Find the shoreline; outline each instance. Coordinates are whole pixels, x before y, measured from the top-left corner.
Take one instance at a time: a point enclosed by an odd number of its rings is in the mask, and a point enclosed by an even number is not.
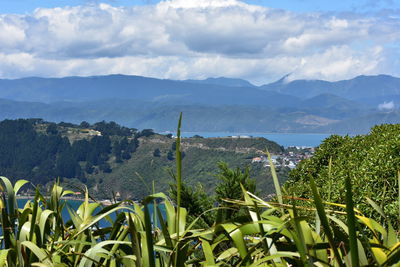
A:
[[[89,199],[89,202],[92,203],[99,203],[105,206],[109,206],[113,204],[115,202],[109,199],[104,199],[96,201]],[[67,196],[65,196],[60,199],[66,200],[77,201],[83,202],[86,199],[82,198]],[[31,195],[18,195],[17,194],[16,199],[27,200],[33,200],[35,197]],[[46,195],[45,198],[47,198]]]
[[[253,137],[261,137],[258,135],[328,135],[328,136],[336,134],[341,135],[357,135],[357,132],[356,134],[352,133],[352,134],[347,133],[347,134],[342,133],[340,134],[336,133],[332,133],[304,132],[222,132],[218,131],[212,132],[200,132],[184,131],[186,132],[181,132],[181,137],[184,138],[190,138],[193,136],[186,136],[188,135],[195,134],[200,135],[205,138],[214,137],[225,137],[241,135],[245,135]],[[164,132],[159,132],[159,134],[173,134],[176,132],[162,131]]]

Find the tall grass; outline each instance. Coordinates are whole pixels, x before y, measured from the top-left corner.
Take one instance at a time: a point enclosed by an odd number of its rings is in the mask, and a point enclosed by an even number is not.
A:
[[[350,177],[346,181],[346,198],[344,204],[327,202],[322,199],[312,177],[310,177],[310,186],[313,192],[313,199],[299,199],[282,194],[274,168],[271,168],[277,195],[278,202],[266,201],[242,188],[243,199],[224,200],[247,211],[247,218],[239,222],[230,220],[220,222],[216,221],[209,229],[199,229],[193,228],[201,216],[208,216],[209,210],[189,224],[186,222],[187,212],[181,205],[182,166],[180,140],[181,115],[177,131],[176,166],[177,203],[173,203],[164,193],[154,193],[143,199],[140,205],[131,201],[122,201],[107,207],[89,201],[87,189],[84,200],[78,209],[73,210],[62,198],[74,192],[64,190],[58,183],[54,184],[50,196],[46,197],[36,190],[35,198],[28,201],[22,208],[17,207],[16,194],[28,182],[22,179],[13,185],[6,177],[0,177],[1,198],[0,203],[1,214],[0,221],[2,229],[0,259],[0,266],[141,266],[145,267],[162,266],[360,266],[399,266],[400,250],[399,229],[394,229],[379,206],[371,199],[365,199],[383,218],[381,223],[363,215],[362,211],[355,209],[352,197],[352,187]],[[66,208],[72,218],[65,222],[61,212]],[[110,226],[101,228],[99,223],[102,219],[111,222]],[[164,217],[159,205],[161,199],[166,211]],[[307,208],[305,203],[314,202],[314,208]],[[149,205],[153,204],[152,215]],[[115,215],[113,220],[111,214]]]

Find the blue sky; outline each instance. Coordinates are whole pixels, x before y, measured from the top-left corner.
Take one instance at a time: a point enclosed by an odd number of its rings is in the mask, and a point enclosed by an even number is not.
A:
[[[400,0],[354,0],[332,1],[310,0],[247,0],[246,2],[250,4],[266,6],[270,7],[302,12],[311,11],[365,11],[374,11],[387,8],[391,9],[396,8],[400,8]],[[101,1],[91,0],[2,0],[1,13],[28,13],[39,7],[51,8],[58,7],[82,5],[101,2],[110,4],[116,6],[124,6],[141,5],[154,4],[160,2],[153,0],[105,0]]]
[[[87,76],[117,73],[176,79],[199,79],[222,76],[248,79],[257,84],[271,82],[291,72],[290,79],[316,79],[333,80],[348,79],[358,75],[371,75],[383,73],[400,77],[400,0],[327,1],[305,0],[173,0],[167,1],[109,0],[97,1],[75,0],[2,0],[0,12],[0,78],[16,78],[30,76],[59,77],[73,75]]]
[[[246,0],[247,3],[252,4],[284,9],[294,11],[298,11],[302,12],[309,11],[356,11],[371,11],[388,8],[391,9],[396,8],[400,8],[400,0],[352,0],[332,1],[310,0]],[[101,1],[89,0],[2,0],[1,13],[28,13],[39,7],[51,8],[58,7],[82,5],[101,2],[108,3],[115,6],[124,6],[141,5],[154,4],[160,2],[153,0],[105,0]]]

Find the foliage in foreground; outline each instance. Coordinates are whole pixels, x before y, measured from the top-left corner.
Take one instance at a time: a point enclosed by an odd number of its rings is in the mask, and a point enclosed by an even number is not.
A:
[[[347,206],[322,201],[313,181],[311,184],[314,194],[316,221],[311,223],[315,218],[298,216],[302,200],[293,199],[291,205],[265,202],[243,188],[243,200],[229,200],[229,204],[246,209],[249,215],[249,221],[242,223],[227,220],[204,229],[194,229],[195,219],[189,226],[186,222],[187,214],[186,209],[177,207],[162,193],[152,195],[144,199],[142,206],[132,203],[122,202],[103,208],[97,203],[90,203],[87,193],[85,201],[76,211],[66,206],[72,219],[65,223],[60,213],[66,204],[60,198],[72,192],[64,191],[58,184],[54,185],[50,198],[45,199],[38,191],[34,200],[28,201],[23,209],[18,209],[15,195],[27,181],[18,181],[13,187],[7,178],[1,176],[3,197],[0,203],[2,232],[0,258],[0,266],[248,266],[286,266],[287,264],[317,266],[399,266],[400,250],[399,233],[389,224],[381,224],[365,216],[359,211],[351,208],[353,203],[347,198]],[[164,199],[165,216],[162,216],[162,208],[154,202],[155,199]],[[108,219],[111,223],[109,227],[99,228],[98,222]],[[332,206],[344,208],[342,212],[330,212]],[[347,213],[347,221],[340,220],[338,215]],[[354,251],[359,253],[353,260]],[[118,214],[111,219],[110,214]]]

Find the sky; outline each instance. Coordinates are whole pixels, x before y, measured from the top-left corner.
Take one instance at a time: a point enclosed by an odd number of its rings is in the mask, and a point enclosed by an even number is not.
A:
[[[288,80],[301,79],[320,79],[333,81],[352,78],[359,75],[369,75],[386,74],[400,77],[400,0],[352,0],[334,1],[300,0],[172,0],[166,1],[144,0],[0,0],[0,78],[18,78],[31,76],[50,77],[103,75],[116,73],[170,79],[204,79],[208,77],[222,77],[242,78],[259,85],[275,81],[286,75]]]

